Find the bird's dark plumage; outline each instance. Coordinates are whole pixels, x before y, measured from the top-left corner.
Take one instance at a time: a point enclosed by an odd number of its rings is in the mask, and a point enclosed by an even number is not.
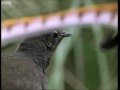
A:
[[[47,90],[47,80],[46,71],[49,64],[52,56],[56,48],[60,42],[63,38],[63,37],[67,37],[71,35],[70,34],[66,32],[56,31],[52,32],[50,32],[46,34],[39,36],[33,37],[25,40],[21,42],[14,54],[10,55],[2,55],[2,68],[2,75],[1,73],[2,81],[2,90],[8,89],[15,90]]]
[[[110,49],[118,45],[118,40],[117,42],[118,38],[118,34],[113,38],[112,39],[105,41],[106,42],[102,43],[101,48],[106,49]]]

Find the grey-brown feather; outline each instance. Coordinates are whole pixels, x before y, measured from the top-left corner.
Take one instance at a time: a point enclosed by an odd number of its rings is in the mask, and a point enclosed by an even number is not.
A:
[[[54,33],[52,32],[44,35],[43,35],[30,38],[22,41],[18,47],[14,54],[10,55],[2,55],[2,74],[2,90],[9,89],[20,90],[47,90],[47,78],[46,71],[49,64],[52,56],[56,48],[60,42],[65,35],[65,34],[69,36],[69,34],[60,32],[56,34],[59,34],[57,35],[53,35]],[[62,36],[63,34],[64,36]]]
[[[44,85],[48,85],[47,84],[46,74],[44,73],[42,73],[42,69],[41,68],[37,68],[36,64],[34,63],[33,62],[33,61],[28,58],[17,57],[12,55],[13,56],[7,55],[8,56],[4,55],[6,56],[2,56],[2,65],[1,63],[2,67],[2,89],[14,89],[19,90],[17,89],[21,90],[19,89],[23,90],[28,89],[43,90],[41,89],[46,88],[48,87]],[[45,78],[44,79],[44,80],[41,79]]]

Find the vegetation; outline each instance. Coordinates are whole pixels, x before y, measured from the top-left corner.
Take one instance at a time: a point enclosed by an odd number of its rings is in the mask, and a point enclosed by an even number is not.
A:
[[[49,88],[51,90],[55,89],[58,90],[58,89],[65,90],[69,89],[70,90],[80,89],[81,90],[117,90],[117,80],[118,82],[117,69],[118,65],[117,64],[118,60],[117,55],[118,51],[117,47],[114,48],[110,50],[102,50],[100,47],[100,43],[109,35],[113,33],[113,31],[110,27],[100,26],[96,26],[92,25],[94,26],[86,26],[88,27],[81,26],[77,26],[70,28],[64,28],[64,31],[65,30],[72,33],[72,37],[64,39],[61,43],[57,49],[52,61],[51,65],[50,65],[48,70]],[[103,3],[118,2],[115,0],[11,0],[11,5],[6,6],[2,6],[2,20],[4,20],[12,18],[18,18],[26,16],[33,16],[47,14],[53,12],[55,12],[74,8],[78,8]],[[2,52],[5,53],[12,53],[15,49],[17,45],[19,42],[14,43],[16,44],[12,44],[6,47],[2,48]]]

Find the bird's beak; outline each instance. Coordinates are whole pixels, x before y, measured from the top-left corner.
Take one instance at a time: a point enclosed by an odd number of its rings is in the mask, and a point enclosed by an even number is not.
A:
[[[64,37],[70,37],[72,35],[68,32],[63,31],[60,35]]]

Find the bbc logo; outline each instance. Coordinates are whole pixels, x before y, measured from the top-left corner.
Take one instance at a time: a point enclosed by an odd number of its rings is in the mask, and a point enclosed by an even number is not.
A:
[[[1,4],[4,5],[11,5],[11,1],[1,1]]]

